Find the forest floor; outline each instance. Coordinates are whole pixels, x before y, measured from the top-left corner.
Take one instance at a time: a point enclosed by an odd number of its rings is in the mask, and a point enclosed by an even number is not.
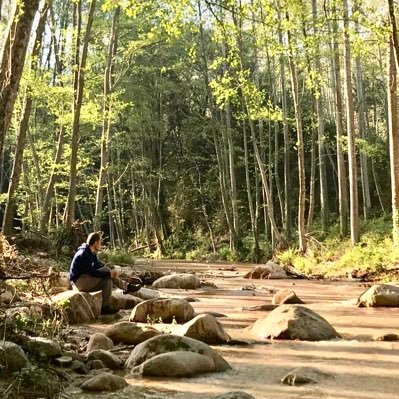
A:
[[[247,264],[217,263],[213,264],[166,261],[152,261],[150,266],[163,271],[192,270],[208,281],[214,283],[217,288],[207,288],[194,291],[161,290],[170,293],[198,298],[199,302],[191,303],[198,313],[211,311],[221,313],[228,317],[218,318],[232,338],[246,340],[250,338],[245,329],[266,312],[243,310],[243,308],[271,303],[271,289],[293,289],[306,305],[327,319],[344,338],[340,340],[318,342],[284,341],[256,341],[249,345],[233,346],[214,346],[231,365],[233,370],[229,372],[182,379],[128,379],[130,386],[123,391],[112,394],[113,398],[125,399],[133,397],[137,399],[152,398],[182,398],[199,399],[234,390],[240,390],[250,393],[257,399],[317,399],[323,398],[346,399],[397,399],[399,389],[399,370],[397,366],[399,351],[399,342],[382,342],[374,340],[376,336],[399,332],[399,315],[396,308],[357,308],[354,301],[367,285],[354,280],[325,281],[321,280],[249,280],[243,278],[244,273],[250,270],[253,265]],[[287,372],[299,366],[312,366],[331,375],[317,384],[312,384],[301,387],[284,385],[279,382]],[[102,331],[109,325],[101,318],[95,323],[83,327],[90,331]],[[92,398],[72,389],[67,393],[70,398]],[[128,319],[129,311],[122,311],[123,318]],[[107,398],[112,396],[96,394],[96,398]]]

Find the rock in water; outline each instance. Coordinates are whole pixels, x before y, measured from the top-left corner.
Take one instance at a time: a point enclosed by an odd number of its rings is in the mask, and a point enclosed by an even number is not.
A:
[[[283,268],[277,264],[273,262],[269,261],[265,265],[261,265],[257,266],[244,276],[244,278],[251,279],[283,279],[287,278],[287,275]]]
[[[28,360],[22,348],[18,345],[12,342],[6,341],[0,341],[0,375],[4,373],[10,373],[19,371],[28,364]]]
[[[111,369],[121,369],[123,366],[123,362],[114,354],[108,351],[107,351],[100,349],[96,349],[88,354],[87,356],[87,360],[89,361],[96,360],[101,360],[105,366]]]
[[[137,367],[133,368],[133,373],[137,373],[143,376],[170,377],[190,377],[195,375],[207,373],[215,371],[215,365],[213,360],[211,357],[192,352],[180,351],[176,351],[160,354],[147,360]]]
[[[117,376],[110,373],[101,373],[91,378],[87,381],[82,384],[81,387],[82,390],[91,391],[98,391],[96,392],[105,391],[116,391],[124,388],[129,384],[121,377]]]
[[[150,326],[140,326],[133,322],[120,322],[112,325],[107,328],[105,332],[106,336],[112,340],[114,344],[123,343],[130,345],[136,345],[153,337],[162,334],[157,330]]]
[[[98,349],[109,350],[113,348],[113,341],[105,335],[100,333],[93,333],[95,334],[91,335],[87,346],[86,351],[88,353],[94,350]]]
[[[194,289],[199,288],[201,284],[200,279],[196,276],[192,274],[187,274],[181,273],[183,274],[175,274],[164,276],[158,279],[153,283],[153,287],[158,288],[184,289]]]
[[[284,339],[293,340],[316,341],[328,340],[336,338],[340,338],[340,336],[332,326],[322,317],[313,311],[305,307],[297,305],[282,305],[267,315],[257,320],[250,329],[251,334],[259,338]]]
[[[331,376],[330,375],[321,371],[317,369],[306,367],[300,367],[291,371],[284,376],[281,380],[283,384],[295,386],[296,385],[302,385],[312,383],[319,383],[323,378],[327,378]]]
[[[182,299],[166,298],[160,298],[146,301],[139,304],[133,309],[130,317],[130,321],[141,322],[145,323],[149,321],[157,322],[160,318],[165,323],[171,322],[174,320],[179,323],[183,323],[192,319],[195,313],[194,309],[188,301]]]
[[[358,307],[399,307],[399,286],[395,285],[387,284],[380,285],[376,284],[371,287],[360,295],[358,299]]]
[[[161,335],[150,339],[138,345],[134,348],[124,366],[129,369],[133,369],[137,367],[134,371],[140,373],[151,373],[152,376],[165,376],[166,372],[170,376],[186,376],[198,373],[216,372],[225,371],[231,369],[230,365],[215,351],[205,343],[189,338],[172,335]],[[174,366],[168,371],[169,364]],[[203,357],[193,356],[191,354],[201,355]],[[183,371],[185,367],[189,370],[187,372]]]
[[[202,314],[197,316],[190,321],[182,325],[177,327],[173,332],[177,335],[188,337],[204,342],[208,344],[215,344],[224,343],[230,340],[229,335],[225,331],[222,325],[218,322],[214,316],[207,314]]]
[[[111,301],[111,307],[114,309],[132,309],[139,303],[144,301],[136,296],[135,296],[128,294],[123,294],[123,292],[121,289],[117,289],[112,292]]]
[[[301,299],[297,297],[296,293],[292,290],[286,289],[278,291],[273,297],[272,300],[272,304],[278,304],[276,305],[287,304],[304,304],[304,303]]]
[[[73,324],[76,323],[85,323],[97,318],[100,314],[101,308],[102,296],[101,292],[93,293],[80,292],[75,290],[71,290],[55,295],[52,299],[55,304],[64,310],[68,318],[69,323]]]

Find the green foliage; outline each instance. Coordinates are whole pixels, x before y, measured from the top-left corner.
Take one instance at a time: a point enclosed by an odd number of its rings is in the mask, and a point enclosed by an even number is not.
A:
[[[104,263],[107,263],[119,265],[134,265],[135,258],[133,254],[124,248],[113,248],[111,249],[106,249],[101,251],[99,255],[100,260]]]

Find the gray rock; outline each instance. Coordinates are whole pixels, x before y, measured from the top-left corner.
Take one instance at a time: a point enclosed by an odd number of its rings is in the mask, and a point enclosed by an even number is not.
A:
[[[208,399],[255,399],[253,396],[248,394],[248,393],[241,391],[233,391],[235,392],[231,392],[224,394],[220,395],[211,397]]]
[[[399,335],[394,333],[386,333],[388,334],[378,335],[372,338],[376,341],[380,341],[391,342],[398,341],[399,339]]]
[[[86,350],[87,354],[88,353],[94,350],[99,349],[108,350],[112,349],[114,345],[113,344],[112,340],[105,335],[100,333],[96,333],[92,335],[91,334]]]
[[[158,355],[147,360],[132,370],[133,374],[137,373],[143,376],[170,377],[189,377],[200,374],[215,372],[215,363],[211,357],[192,352],[180,351],[175,351]]]
[[[300,367],[291,371],[284,376],[280,381],[284,384],[293,386],[298,385],[302,385],[312,383],[318,383],[324,378],[330,377],[330,374],[328,374],[316,369],[307,367]]]
[[[87,366],[82,362],[80,361],[74,360],[70,366],[71,370],[79,374],[87,374],[89,370]],[[97,361],[100,362],[101,362],[101,367],[99,368],[103,368],[103,364],[102,363],[101,361]],[[96,360],[95,360],[91,362],[97,362]]]
[[[6,304],[11,304],[20,300],[20,298],[17,292],[16,288],[4,282],[0,282],[0,302],[2,302]]]
[[[399,307],[399,286],[396,285],[386,284],[381,285],[375,284],[360,295],[358,299],[358,307]]]
[[[94,359],[87,362],[87,367],[91,370],[97,370],[106,368],[106,367],[102,361],[98,359]]]
[[[159,298],[161,297],[161,295],[158,291],[151,289],[142,287],[139,291],[129,294],[131,295],[139,298],[145,300],[147,300]]]
[[[196,276],[192,274],[180,273],[182,274],[175,274],[164,276],[158,279],[153,283],[153,287],[158,288],[184,289],[195,289],[200,287],[201,283],[200,279]]]
[[[36,355],[50,359],[60,356],[62,352],[59,344],[49,339],[41,337],[29,337],[27,342],[25,344],[26,349],[30,352]]]
[[[73,360],[73,358],[69,356],[61,356],[63,357],[56,358],[54,359],[54,363],[61,367],[67,367],[72,364]]]
[[[110,373],[102,373],[91,378],[87,381],[82,384],[81,387],[82,390],[99,392],[102,391],[116,391],[124,388],[129,384],[121,377],[117,376]]]
[[[272,304],[278,304],[276,305],[287,304],[304,304],[304,303],[301,299],[297,297],[296,293],[292,290],[286,289],[278,291],[273,297],[272,300]]]
[[[194,309],[190,303],[183,299],[163,298],[145,301],[139,304],[133,309],[130,317],[130,321],[141,322],[145,323],[149,321],[156,322],[160,319],[165,323],[171,322],[174,320],[179,323],[183,323],[192,319],[195,313]]]
[[[20,370],[28,364],[28,360],[22,348],[18,345],[12,342],[6,341],[0,341],[0,374],[5,373],[10,373],[15,372]]]
[[[7,309],[6,311],[6,315],[8,318],[12,318],[16,316],[17,315],[20,317],[28,318],[30,317],[32,313],[29,307],[23,306],[15,306],[17,307],[12,307]]]
[[[78,353],[71,350],[66,350],[68,351],[63,351],[62,356],[65,356],[72,357],[72,359],[80,362],[84,362],[85,361],[85,357],[82,355]]]
[[[244,278],[253,279],[284,279],[288,277],[284,269],[277,264],[269,260],[265,265],[261,265],[257,266],[244,276]]]
[[[111,298],[111,307],[115,309],[132,309],[139,303],[143,301],[143,299],[139,298],[136,296],[129,294],[123,294],[123,292],[121,289],[117,289],[113,291]]]
[[[190,321],[174,329],[174,333],[177,335],[188,337],[204,342],[208,344],[213,344],[224,343],[230,340],[230,336],[226,333],[222,325],[218,322],[214,316],[207,314],[202,314],[197,316]]]
[[[52,297],[53,302],[59,307],[64,310],[70,324],[79,323],[85,323],[95,319],[100,315],[102,299],[101,292],[93,293],[80,292],[75,290],[71,290],[57,294]]]
[[[159,335],[161,336],[154,337],[138,345],[134,348],[126,362],[125,367],[131,369],[140,365],[150,359],[159,355],[172,352],[191,352],[203,355],[211,358],[214,364],[214,368],[213,371],[225,371],[231,369],[230,365],[215,351],[211,347],[204,343],[190,338],[173,335]],[[188,359],[184,357],[185,361]]]
[[[257,320],[250,329],[251,334],[259,338],[286,339],[294,340],[317,341],[328,340],[341,337],[334,328],[322,317],[313,311],[305,307],[297,305],[281,305],[267,315]]]
[[[114,354],[108,351],[107,351],[100,349],[96,349],[89,353],[87,356],[88,361],[95,360],[101,360],[105,366],[111,369],[121,369],[123,366],[123,362]]]
[[[133,322],[120,322],[112,325],[108,327],[105,331],[106,336],[112,340],[114,344],[123,343],[130,345],[136,345],[148,339],[161,334],[158,330],[150,326],[140,326]]]

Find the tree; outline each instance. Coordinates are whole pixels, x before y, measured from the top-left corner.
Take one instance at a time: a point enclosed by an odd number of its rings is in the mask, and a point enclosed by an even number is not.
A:
[[[346,105],[347,123],[348,150],[349,172],[350,211],[351,240],[353,245],[359,241],[358,199],[357,174],[356,146],[355,141],[356,134],[355,129],[354,104],[353,102],[352,81],[351,54],[351,48],[349,26],[348,0],[343,0],[344,24],[344,58],[345,80]]]
[[[0,56],[1,61],[0,70],[0,156],[3,152],[4,142],[10,123],[22,73],[32,25],[34,18],[39,6],[40,0],[30,0],[28,1],[22,1],[18,2],[13,19],[13,21],[9,28],[3,52]]]

